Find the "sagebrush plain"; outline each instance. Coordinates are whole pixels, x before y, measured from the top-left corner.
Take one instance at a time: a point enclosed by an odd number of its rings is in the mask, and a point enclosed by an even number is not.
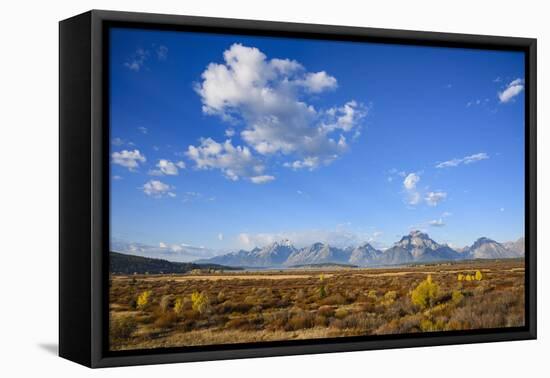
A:
[[[523,259],[504,260],[483,260],[377,269],[355,268],[273,270],[248,272],[196,271],[187,274],[159,275],[112,275],[110,279],[110,350],[124,350],[277,341],[283,340],[316,339],[442,331],[473,330],[525,326],[525,272]]]

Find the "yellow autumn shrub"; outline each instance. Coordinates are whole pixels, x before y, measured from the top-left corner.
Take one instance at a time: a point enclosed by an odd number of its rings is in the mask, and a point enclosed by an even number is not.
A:
[[[177,315],[181,315],[184,309],[184,302],[182,298],[178,298],[175,300],[174,307],[174,311]]]
[[[202,314],[208,309],[209,304],[209,300],[207,294],[203,292],[201,293],[197,292],[193,292],[191,296],[192,305],[192,309]]]
[[[144,291],[138,296],[137,301],[137,308],[141,310],[145,309],[148,305],[150,303],[150,299],[152,294],[152,291],[151,290],[147,290],[145,291]]]
[[[431,275],[427,275],[429,276],[417,286],[411,293],[411,299],[414,304],[422,309],[430,307],[434,305],[439,292],[439,287],[436,283],[432,281]]]

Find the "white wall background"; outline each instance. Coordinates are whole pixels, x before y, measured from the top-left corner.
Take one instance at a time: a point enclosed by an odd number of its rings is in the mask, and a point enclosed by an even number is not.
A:
[[[549,226],[550,201],[545,193],[549,193],[550,136],[546,126],[549,80],[550,29],[545,1],[526,0],[520,1],[497,0],[493,1],[465,0],[449,2],[439,0],[363,1],[339,0],[331,2],[286,0],[247,1],[243,0],[197,0],[145,1],[141,0],[23,1],[7,1],[1,4],[0,41],[0,89],[1,93],[0,122],[0,281],[0,375],[5,377],[54,375],[72,377],[89,376],[178,377],[322,377],[349,375],[361,376],[452,377],[478,376],[497,377],[543,376],[549,372],[550,328],[548,321],[549,300],[542,297],[548,292],[550,268],[547,255],[550,249]],[[538,42],[539,205],[539,341],[533,341],[348,353],[95,370],[89,370],[55,356],[57,340],[58,154],[58,21],[93,8],[119,10],[303,22],[450,32],[536,37]]]

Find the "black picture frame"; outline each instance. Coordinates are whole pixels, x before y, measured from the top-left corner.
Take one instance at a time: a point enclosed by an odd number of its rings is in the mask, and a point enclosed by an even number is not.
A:
[[[60,167],[59,282],[59,356],[90,367],[102,367],[289,355],[488,342],[535,339],[537,334],[536,295],[536,39],[351,27],[138,13],[93,10],[59,22],[59,87]],[[478,49],[520,51],[525,53],[526,90],[525,113],[525,163],[526,327],[515,328],[364,337],[277,342],[182,348],[168,348],[129,352],[109,352],[107,347],[108,317],[109,184],[108,69],[107,61],[108,31],[111,26],[139,27],[143,29],[199,31],[213,33],[258,35],[330,40],[358,41],[425,46],[461,47]]]

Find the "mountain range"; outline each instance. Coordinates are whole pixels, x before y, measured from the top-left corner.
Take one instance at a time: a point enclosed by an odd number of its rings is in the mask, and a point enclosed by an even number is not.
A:
[[[514,242],[500,243],[485,237],[481,237],[470,246],[460,249],[454,249],[445,244],[440,244],[431,239],[427,234],[419,231],[413,231],[404,236],[391,247],[385,250],[378,250],[367,242],[356,247],[339,248],[320,242],[301,248],[297,248],[288,240],[284,240],[270,244],[262,248],[255,248],[249,251],[242,250],[201,260],[194,261],[198,263],[210,263],[230,266],[256,268],[290,267],[321,264],[349,264],[363,267],[400,265],[419,262],[430,262],[475,259],[491,259],[516,258],[524,256],[524,239],[522,238]]]

